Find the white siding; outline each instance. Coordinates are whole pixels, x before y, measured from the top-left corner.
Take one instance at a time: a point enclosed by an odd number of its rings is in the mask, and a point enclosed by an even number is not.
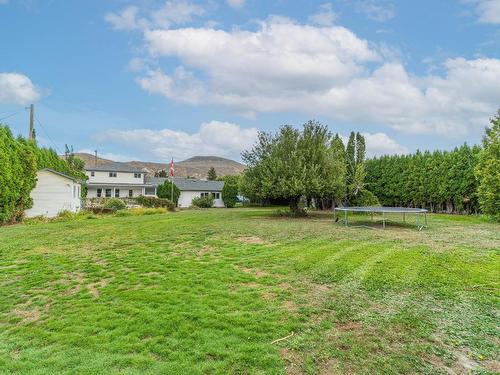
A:
[[[200,197],[202,192],[203,191],[181,191],[179,198],[178,205],[178,207],[184,208],[192,206],[192,199],[196,197]],[[224,203],[222,199],[217,199],[213,201],[215,202],[213,207],[224,207]]]
[[[37,173],[37,182],[36,187],[31,191],[30,195],[33,200],[33,207],[25,212],[26,217],[42,216],[53,217],[62,211],[67,210],[73,212],[79,212],[81,204],[80,194],[81,188],[80,184],[49,171],[42,170]]]
[[[144,184],[144,177],[145,173],[141,172],[141,177],[139,178],[134,177],[134,172],[115,172],[117,177],[110,177],[108,171],[94,171],[94,176],[91,176],[91,171],[86,171],[88,178],[87,183],[102,183],[107,184],[105,183],[116,184]]]

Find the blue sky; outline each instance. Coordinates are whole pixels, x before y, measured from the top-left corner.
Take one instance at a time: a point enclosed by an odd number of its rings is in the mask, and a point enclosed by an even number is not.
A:
[[[464,142],[479,143],[488,120],[500,106],[500,0],[446,0],[434,1],[358,0],[315,1],[213,0],[126,1],[0,0],[0,118],[18,134],[26,135],[28,122],[27,104],[35,103],[38,143],[62,151],[67,142],[77,151],[98,149],[99,154],[119,160],[136,159],[158,161],[179,160],[195,155],[220,155],[238,160],[241,150],[251,146],[258,130],[271,131],[286,123],[298,126],[310,119],[317,119],[345,137],[352,129],[366,134],[369,155],[410,152],[418,149],[452,148]]]

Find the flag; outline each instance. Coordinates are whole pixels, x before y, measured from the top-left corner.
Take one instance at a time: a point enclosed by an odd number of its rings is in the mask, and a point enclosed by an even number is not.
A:
[[[170,164],[170,170],[169,175],[172,177],[174,177],[175,172],[174,165],[173,157]]]

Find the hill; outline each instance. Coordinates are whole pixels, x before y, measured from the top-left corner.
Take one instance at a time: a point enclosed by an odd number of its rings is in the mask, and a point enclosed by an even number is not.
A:
[[[199,178],[206,177],[209,168],[214,167],[218,175],[233,175],[241,173],[245,169],[245,165],[229,159],[215,156],[196,156],[179,162],[175,162],[175,166],[176,176],[181,177],[192,177]],[[169,170],[169,162],[164,163],[137,161],[124,162],[131,166],[143,169],[150,174],[152,174],[163,169]],[[75,153],[75,156],[83,160],[86,166],[107,164],[114,161],[109,159],[99,158],[95,159],[94,155],[86,153]]]

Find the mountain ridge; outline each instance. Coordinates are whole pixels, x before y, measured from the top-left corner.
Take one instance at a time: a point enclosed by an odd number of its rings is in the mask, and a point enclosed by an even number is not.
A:
[[[195,156],[178,162],[174,162],[175,166],[175,175],[179,177],[187,177],[202,178],[207,176],[209,168],[214,167],[219,176],[233,175],[242,173],[246,166],[243,164],[230,159],[216,156]],[[169,162],[164,163],[152,162],[147,162],[134,160],[123,163],[127,165],[142,169],[149,174],[154,175],[156,172],[169,169]],[[101,165],[108,163],[114,162],[114,160],[97,157],[97,161],[94,155],[86,153],[75,153],[74,155],[84,161],[86,169],[96,164]]]

